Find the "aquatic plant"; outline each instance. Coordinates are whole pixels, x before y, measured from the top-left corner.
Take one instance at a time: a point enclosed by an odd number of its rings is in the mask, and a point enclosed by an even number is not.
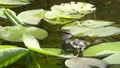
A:
[[[85,17],[84,16],[93,12],[96,10],[95,6],[91,4],[83,2],[79,2],[63,3],[59,5],[55,5],[51,7],[51,10],[37,9],[24,11],[16,15],[16,13],[10,9],[7,8],[11,8],[18,7],[20,6],[29,4],[31,3],[27,0],[0,0],[0,17],[6,20],[9,20],[12,24],[12,26],[4,26],[0,25],[0,39],[5,40],[3,41],[15,42],[19,43],[20,42],[24,42],[24,46],[21,47],[16,45],[11,45],[8,43],[7,45],[3,45],[1,41],[0,45],[0,67],[4,67],[9,65],[13,63],[22,57],[29,56],[28,68],[42,68],[41,64],[39,62],[37,56],[36,58],[36,53],[59,57],[64,58],[66,59],[65,64],[67,67],[72,68],[91,68],[95,66],[100,68],[104,68],[108,66],[106,65],[113,64],[120,64],[119,58],[120,54],[120,42],[118,41],[112,42],[108,40],[110,39],[106,39],[106,37],[117,36],[120,34],[120,28],[112,25],[116,23],[114,22],[99,20],[91,20],[93,19],[87,20],[82,20],[81,18]],[[60,25],[59,29],[67,33],[72,36],[65,39],[66,44],[62,46],[67,48],[49,48],[41,47],[42,44],[39,43],[39,41],[43,40],[49,35],[47,31],[44,28],[34,27],[40,23],[40,20],[44,20],[53,25],[58,26]],[[94,41],[90,39],[95,39]],[[99,58],[94,58],[94,57],[98,57]],[[42,61],[42,58],[39,59]],[[82,39],[80,38],[84,38],[84,40]],[[53,66],[50,67],[53,68]]]

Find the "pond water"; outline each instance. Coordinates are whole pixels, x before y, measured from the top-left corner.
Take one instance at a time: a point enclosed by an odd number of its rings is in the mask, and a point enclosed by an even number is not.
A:
[[[52,5],[58,4],[65,3],[73,1],[78,2],[85,2],[93,4],[96,6],[97,10],[93,13],[89,15],[82,19],[93,19],[102,20],[111,21],[115,22],[119,24],[120,22],[120,15],[119,17],[120,13],[120,0],[33,0],[32,3],[26,6],[24,6],[12,9],[15,11],[18,13],[19,13],[26,10],[37,9],[45,9],[49,10]],[[62,32],[56,28],[60,26],[52,25],[44,21],[40,21],[43,22],[38,25],[38,26],[48,31],[49,35],[45,40],[41,41],[40,40],[41,44],[43,44],[44,47],[61,47],[61,46],[64,41],[62,39],[64,35],[63,32]],[[120,67],[114,67],[116,68],[120,68]],[[47,26],[49,27],[46,27]]]

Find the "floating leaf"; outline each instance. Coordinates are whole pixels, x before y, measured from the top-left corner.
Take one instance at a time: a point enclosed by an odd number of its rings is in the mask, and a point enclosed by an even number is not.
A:
[[[57,18],[55,19],[45,19],[46,21],[52,24],[66,24],[72,22],[74,20],[70,19],[61,18]]]
[[[120,28],[114,27],[100,27],[102,28],[91,29],[88,31],[84,33],[86,35],[92,37],[104,37],[109,36],[116,35],[120,34]]]
[[[114,22],[105,21],[99,20],[84,20],[86,21],[81,21],[82,25],[81,23],[82,26],[91,27],[101,27],[110,25],[114,23]]]
[[[10,41],[20,42],[23,34],[25,30],[25,27],[19,26],[9,26],[5,27],[1,27],[0,30],[0,35],[1,39],[7,40]]]
[[[63,3],[59,5],[55,5],[51,7],[52,12],[53,11],[57,11],[62,12],[56,16],[60,15],[59,16],[59,17],[68,18],[80,18],[87,14],[92,12],[95,11],[95,8],[93,7],[94,5],[88,3],[80,2],[74,3],[76,2],[73,2],[69,3]]]
[[[61,54],[62,50],[57,48],[40,48],[39,42],[35,39],[36,38],[31,35],[27,34],[26,33],[23,37],[23,41],[26,47],[27,47],[31,50],[37,52],[48,55],[57,56],[64,57],[69,58],[67,57],[72,57],[74,55],[69,55]]]
[[[100,60],[91,58],[82,58],[74,57],[76,58],[69,59],[65,61],[65,65],[70,68],[92,68],[92,66],[95,66],[101,68],[105,68],[106,66],[106,64]]]
[[[44,20],[46,12],[49,12],[47,10],[43,10],[42,8],[42,10],[34,15],[36,17],[38,17],[42,19],[43,18]]]
[[[21,42],[22,40],[22,38],[23,34],[27,32],[28,33],[29,33],[39,39],[43,39],[47,37],[48,35],[46,31],[42,29],[35,27],[31,27],[17,26],[9,26],[5,27],[1,27],[0,30],[0,37],[3,39],[10,41]]]
[[[49,19],[62,18],[69,18],[67,19],[71,18],[69,19],[74,18],[80,18],[84,16],[85,15],[79,14],[75,14],[77,15],[72,14],[74,15],[70,14],[72,15],[67,15],[62,12],[58,11],[53,11],[55,10],[46,12],[45,17],[45,18]]]
[[[77,35],[77,37],[79,33],[79,36],[86,36],[83,34],[89,30],[90,29],[86,27],[82,27],[72,26],[64,26],[60,29],[67,30],[65,31],[75,36]]]
[[[38,49],[34,48],[30,48],[30,50],[40,53],[44,54],[49,55],[60,57],[69,58],[73,57],[73,54],[66,54],[62,53],[62,49],[56,48],[44,48]]]
[[[26,34],[24,34],[22,39],[26,47],[30,48],[29,49],[33,48],[34,49],[41,49],[40,46],[40,45],[36,38],[30,34],[24,33]]]
[[[25,31],[25,32],[29,33],[38,39],[43,39],[47,37],[48,35],[47,31],[46,31],[43,29],[35,27],[27,27]]]
[[[108,54],[116,53],[120,52],[120,42],[110,42],[108,43],[104,43],[92,46],[85,50],[83,53],[84,56],[96,56]]]
[[[116,53],[114,54],[109,56],[103,59],[103,61],[104,61],[109,64],[120,64],[120,59],[119,61],[120,57],[120,53]]]
[[[1,50],[0,48],[0,58],[3,58],[1,59],[0,60],[0,66],[1,68],[5,66],[9,66],[8,65],[13,63],[19,59],[23,56],[28,52],[28,50],[23,48],[20,48],[16,47],[18,48],[6,48]]]
[[[37,25],[40,21],[42,19],[34,15],[37,14],[40,12],[45,11],[41,9],[37,9],[35,10],[29,10],[22,12],[19,14],[18,14],[17,18],[18,16],[18,20],[19,19],[25,23],[35,25]]]
[[[104,22],[107,24],[100,24],[102,25],[93,22],[93,25],[91,21],[91,23],[87,25],[87,22],[83,21],[83,23],[82,23],[78,21],[75,22],[71,23],[66,25],[61,28],[62,29],[67,31],[65,32],[67,32],[75,36],[80,37],[86,36],[95,37],[104,37],[113,35],[117,35],[120,34],[120,28],[116,27],[108,26],[106,25],[110,25],[111,22]],[[103,26],[107,26],[108,27],[103,27]],[[100,21],[99,23],[101,23]]]
[[[50,19],[58,18],[60,15],[60,13],[63,13],[59,11],[48,11],[47,13],[46,11],[45,18]]]
[[[23,5],[29,4],[30,2],[26,0],[25,1],[23,0],[0,0],[0,7],[10,8],[17,7]]]
[[[46,10],[41,11],[33,16],[34,16],[41,18],[52,24],[66,24],[69,23],[73,21],[73,19],[66,19],[66,18],[58,18],[55,16],[55,13],[53,17],[53,14],[51,14],[52,11],[46,11]],[[53,18],[54,16],[56,17],[56,18],[53,19],[50,19]],[[50,13],[47,13],[47,12],[50,12]],[[48,16],[46,17],[46,16]],[[56,11],[57,12],[57,11]]]

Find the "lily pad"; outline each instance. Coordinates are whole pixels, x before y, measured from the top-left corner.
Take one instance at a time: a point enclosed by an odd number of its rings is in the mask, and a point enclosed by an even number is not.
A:
[[[114,54],[109,56],[103,59],[103,61],[104,61],[109,64],[120,64],[120,59],[119,61],[120,57],[120,53],[116,53]]]
[[[29,1],[25,0],[26,1],[22,0],[0,0],[0,5],[24,5],[29,4]]]
[[[48,55],[57,56],[67,58],[69,58],[73,56],[72,54],[67,55],[69,54],[65,55],[67,54],[62,54],[62,49],[56,48],[41,48],[39,43],[35,38],[35,37],[29,34],[24,34],[22,39],[25,44],[26,47],[31,50],[36,52]],[[31,42],[32,42],[32,43],[31,44]]]
[[[57,11],[48,11],[47,13],[46,11],[45,18],[50,19],[52,19],[60,17],[60,14],[63,12]]]
[[[41,49],[40,45],[37,39],[29,33],[25,33],[22,38],[23,43],[24,41],[25,46],[29,48],[29,49],[33,48],[31,49]]]
[[[82,26],[91,27],[99,27],[108,26],[114,23],[114,22],[107,21],[97,20],[87,20],[83,21],[79,21],[83,24],[81,24]]]
[[[49,11],[47,10],[40,9],[42,10],[34,15],[34,16],[39,18],[44,19],[45,18],[45,14]]]
[[[74,3],[76,2],[73,2],[69,3],[63,3],[59,5],[55,5],[51,7],[51,11],[57,11],[62,12],[56,16],[60,15],[59,16],[59,17],[68,18],[80,18],[87,14],[92,12],[95,11],[96,8],[92,6],[95,6],[93,5],[88,3],[80,2]]]
[[[83,25],[84,23],[83,24],[80,24],[79,22],[77,23],[77,22],[75,22],[71,24],[68,24],[64,26],[61,29],[66,30],[66,32],[67,32],[73,35],[73,36],[77,36],[77,37],[90,36],[90,37],[106,37],[106,36],[117,35],[120,34],[120,28],[117,27],[108,26],[108,27],[100,27],[100,26],[106,26],[108,24],[100,25],[98,26],[98,24],[95,25],[95,26],[93,26],[91,25],[91,26],[86,26],[86,25]],[[93,23],[94,24],[94,23]],[[96,27],[97,26],[97,27]]]
[[[0,58],[3,58],[1,59],[0,60],[0,68],[3,68],[4,66],[8,66],[8,65],[13,63],[19,59],[23,56],[28,52],[28,50],[24,48],[13,47],[12,49],[11,47],[9,48],[0,49]]]
[[[87,35],[85,36],[96,37],[104,37],[109,36],[116,35],[120,34],[120,28],[114,27],[100,27],[102,28],[91,29],[83,34]]]
[[[72,19],[76,18],[80,18],[84,16],[84,14],[76,14],[78,13],[74,14],[76,13],[69,15],[71,14],[67,14],[60,11],[52,10],[54,11],[50,11],[46,12],[45,17],[45,18],[49,19],[62,18],[66,18],[70,19],[69,18],[71,19],[74,18]]]
[[[110,42],[108,43],[104,43],[92,46],[85,50],[83,53],[84,56],[96,56],[108,54],[116,53],[120,53],[120,42]]]
[[[45,19],[46,21],[52,24],[65,24],[69,23],[73,21],[73,19],[69,19],[61,18],[58,18],[54,19]]]
[[[106,68],[106,64],[100,60],[91,58],[82,58],[74,57],[76,58],[69,59],[65,61],[65,65],[69,68],[92,68],[92,66],[95,66],[101,68]]]
[[[47,33],[45,30],[35,27],[31,27],[17,26],[8,26],[6,27],[1,27],[0,30],[0,35],[1,39],[4,39],[9,41],[20,42],[22,41],[22,38],[23,34],[27,32],[28,33],[29,33],[39,39],[43,39],[47,37],[48,34]]]
[[[27,0],[0,0],[0,7],[4,8],[2,7],[7,8],[11,8],[18,7],[24,5],[30,4],[31,3]]]
[[[67,19],[67,18],[58,18],[59,16],[56,16],[56,14],[58,14],[59,13],[59,11],[53,11],[53,12],[52,11],[46,11],[46,10],[41,11],[33,16],[36,16],[36,17],[41,18],[47,21],[48,23],[51,23],[51,24],[66,24],[69,23],[73,21],[73,19]],[[48,13],[47,12],[48,12]],[[55,12],[56,12],[56,13]],[[55,13],[55,14],[54,14]]]
[[[24,11],[17,15],[19,16],[17,16],[18,18],[19,19],[25,23],[33,25],[37,25],[40,21],[42,18],[40,18],[34,15],[37,14],[40,12],[45,11],[41,9],[37,9],[35,10],[30,10]]]

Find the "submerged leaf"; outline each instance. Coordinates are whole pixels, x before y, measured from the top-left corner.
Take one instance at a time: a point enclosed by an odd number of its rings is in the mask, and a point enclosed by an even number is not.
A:
[[[3,66],[8,66],[8,65],[13,63],[19,59],[27,53],[29,51],[27,49],[21,48],[15,47],[17,48],[13,48],[9,47],[11,48],[5,48],[1,50],[0,48],[0,59],[1,57],[0,62],[0,68],[5,67]]]
[[[106,64],[100,60],[91,58],[82,58],[74,57],[76,58],[69,59],[65,61],[65,65],[70,68],[92,68],[92,66],[95,66],[101,68],[105,68],[106,66]]]
[[[36,25],[40,22],[41,18],[38,17],[34,15],[37,14],[40,12],[45,11],[41,9],[37,9],[35,10],[29,10],[22,12],[19,14],[18,15],[17,17],[19,17],[17,18],[24,22],[28,24]]]
[[[97,56],[102,55],[115,53],[119,53],[120,51],[120,42],[111,42],[107,43],[104,43],[92,46],[85,50],[83,53],[84,56]]]

